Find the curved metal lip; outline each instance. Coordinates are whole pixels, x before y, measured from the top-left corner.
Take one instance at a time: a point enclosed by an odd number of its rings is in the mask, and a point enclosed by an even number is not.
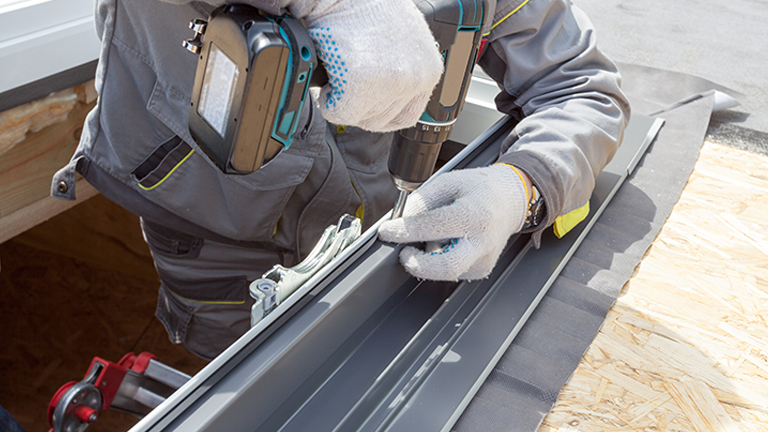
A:
[[[193,391],[201,386],[209,379],[227,362],[280,317],[284,313],[293,306],[305,295],[336,270],[340,265],[359,252],[368,248],[376,239],[379,227],[384,222],[390,219],[391,210],[380,219],[340,254],[308,280],[289,298],[278,306],[268,315],[237,340],[195,375],[191,379],[135,425],[130,431],[135,432],[147,430],[164,417],[172,409],[191,395]],[[470,154],[483,144],[508,121],[508,117],[503,117],[476,138],[432,175],[424,184],[428,183],[438,175],[453,169]]]

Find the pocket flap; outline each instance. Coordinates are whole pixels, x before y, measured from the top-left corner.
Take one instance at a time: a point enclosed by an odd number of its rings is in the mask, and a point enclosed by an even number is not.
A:
[[[204,153],[192,137],[188,129],[189,99],[182,96],[180,92],[171,88],[166,88],[157,80],[147,106],[148,111],[152,114],[193,149],[195,153],[190,157],[201,158],[214,170],[223,181],[230,181],[238,183],[252,190],[274,190],[294,186],[304,181],[313,164],[313,158],[302,154],[293,147],[277,156],[274,160],[254,173],[243,175],[224,174]]]

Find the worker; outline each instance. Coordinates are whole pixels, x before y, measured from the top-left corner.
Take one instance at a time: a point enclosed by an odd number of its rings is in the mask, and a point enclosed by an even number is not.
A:
[[[76,171],[110,199],[141,217],[141,225],[161,280],[156,313],[174,343],[180,343],[205,360],[217,355],[250,328],[248,284],[277,263],[293,266],[309,253],[324,229],[345,213],[360,216],[365,229],[391,210],[396,194],[386,164],[393,131],[414,125],[441,73],[442,61],[428,26],[412,0],[249,0],[250,4],[273,15],[288,13],[304,21],[311,32],[324,29],[347,69],[343,87],[327,88],[304,107],[292,146],[261,169],[249,175],[224,174],[200,149],[188,131],[188,115],[197,58],[182,48],[181,41],[192,36],[187,24],[194,18],[206,18],[217,4],[183,1],[97,0],[96,29],[102,43],[96,77],[97,103],[85,122],[80,144],[71,161],[53,179],[52,194],[73,200]],[[619,88],[620,77],[616,67],[597,50],[594,31],[586,16],[568,0],[491,0],[484,29],[488,41],[478,63],[500,86],[496,107],[520,122],[505,140],[498,163],[488,167],[460,170],[440,176],[410,197],[404,217],[382,224],[380,238],[393,242],[449,241],[429,252],[406,246],[400,259],[415,277],[442,280],[486,278],[509,237],[518,231],[533,232],[535,240],[560,217],[571,215],[570,226],[590,197],[596,175],[615,153],[629,115],[629,107]]]

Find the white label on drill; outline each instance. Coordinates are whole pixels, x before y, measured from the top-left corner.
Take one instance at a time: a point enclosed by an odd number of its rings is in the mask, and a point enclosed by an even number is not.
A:
[[[210,48],[204,76],[198,108],[198,113],[223,139],[225,134],[239,72],[235,63],[212,42]]]

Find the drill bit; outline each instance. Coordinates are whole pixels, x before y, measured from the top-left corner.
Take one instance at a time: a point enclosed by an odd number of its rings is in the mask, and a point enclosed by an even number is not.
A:
[[[400,189],[398,196],[392,211],[391,219],[395,219],[401,217],[402,217],[406,201],[407,196],[409,195],[409,191]]]

